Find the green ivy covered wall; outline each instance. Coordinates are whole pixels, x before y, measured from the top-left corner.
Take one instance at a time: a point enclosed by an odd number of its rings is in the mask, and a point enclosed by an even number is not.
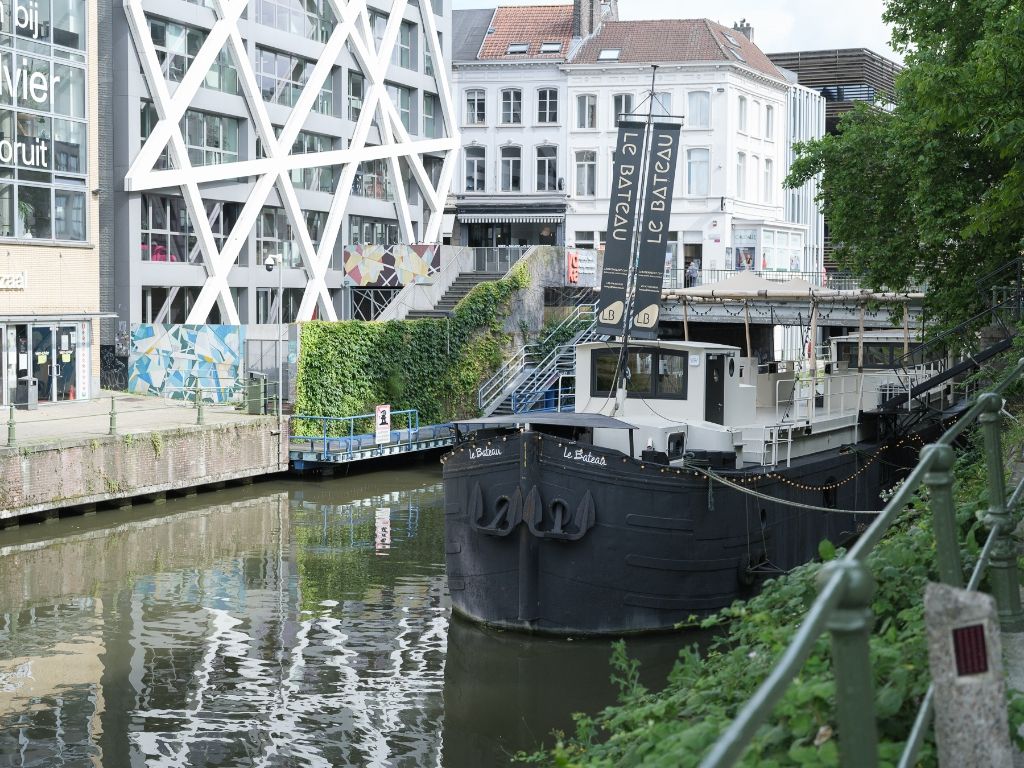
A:
[[[503,331],[505,316],[515,294],[529,286],[529,271],[522,261],[503,280],[477,284],[455,308],[453,318],[379,322],[351,321],[306,323],[302,325],[296,387],[296,415],[347,416],[371,413],[375,404],[390,403],[393,410],[418,409],[421,424],[441,423],[477,415],[477,387],[501,365],[509,338]]]

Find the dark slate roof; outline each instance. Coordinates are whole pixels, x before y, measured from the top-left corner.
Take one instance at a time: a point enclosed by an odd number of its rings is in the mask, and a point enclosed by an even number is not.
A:
[[[558,61],[564,60],[568,53],[572,38],[573,20],[573,5],[508,6],[497,8],[492,25],[494,32],[485,37],[479,56],[480,60],[502,60],[547,59]],[[546,42],[561,42],[561,49],[556,53],[541,53],[541,45]],[[515,43],[525,43],[528,47],[525,53],[508,54],[508,46]]]
[[[495,12],[493,8],[477,9],[454,10],[452,18],[452,57],[454,62],[463,61],[476,61],[485,36]]]
[[[747,66],[772,78],[784,79],[783,75],[767,56],[742,33],[706,19],[667,19],[663,20],[638,20],[607,22],[582,45],[572,60],[573,64],[616,63],[598,61],[601,50],[620,49],[619,63],[731,62]]]

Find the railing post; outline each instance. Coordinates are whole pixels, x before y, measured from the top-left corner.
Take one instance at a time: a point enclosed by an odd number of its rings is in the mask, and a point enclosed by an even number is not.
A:
[[[9,412],[7,443],[8,447],[14,446],[16,442],[16,433],[15,410],[15,406],[11,404]]]
[[[1021,606],[1020,591],[1020,581],[1014,543],[1011,536],[1014,527],[1010,512],[1006,507],[1006,495],[1000,433],[1003,402],[1001,395],[989,392],[982,395],[978,400],[984,410],[979,417],[985,445],[989,507],[985,520],[986,524],[997,530],[989,567],[991,588],[997,603],[1001,629],[1006,632],[1024,632],[1024,613]]]
[[[850,558],[831,562],[819,574],[819,585],[827,583],[837,569],[843,571],[842,596],[826,625],[831,635],[832,661],[836,684],[838,739],[841,765],[859,768],[875,768],[878,763],[878,738],[874,698],[873,675],[869,652],[869,638],[873,620],[870,605],[875,589],[875,582],[870,572],[864,564]]]
[[[201,426],[205,423],[203,407],[202,392],[198,382],[198,380],[195,386],[195,392],[194,397],[197,409],[196,424]]]
[[[109,422],[108,435],[117,435],[117,420],[116,413],[115,398],[111,396],[111,403],[109,415]]]
[[[964,583],[952,489],[953,483],[952,469],[955,459],[955,454],[951,446],[935,444],[923,447],[920,457],[922,462],[931,460],[930,467],[923,480],[929,491],[934,535],[936,540],[938,569],[941,582],[951,586],[962,588]]]

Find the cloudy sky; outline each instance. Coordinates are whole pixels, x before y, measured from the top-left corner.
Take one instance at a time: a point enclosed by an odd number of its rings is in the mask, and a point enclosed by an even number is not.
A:
[[[721,0],[697,2],[681,2],[677,0],[619,0],[620,19],[692,18],[706,17],[728,26],[744,17],[754,27],[754,43],[767,53],[775,52],[829,48],[865,47],[885,56],[900,60],[889,45],[890,32],[881,20],[884,0],[739,0]],[[455,9],[491,7],[499,4],[498,0],[452,0]],[[556,4],[559,0],[499,0],[501,4]]]

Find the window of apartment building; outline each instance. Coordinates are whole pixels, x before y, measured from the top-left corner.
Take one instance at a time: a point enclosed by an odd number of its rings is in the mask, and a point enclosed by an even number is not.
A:
[[[35,54],[48,56],[53,52],[50,45],[68,49],[84,50],[86,46],[87,17],[85,0],[58,0],[53,3],[52,14],[49,0],[27,1],[16,3],[3,3],[2,8],[5,12],[2,28],[5,32],[12,29],[11,20],[12,8],[16,9],[19,23],[16,28],[16,45],[6,34],[2,36],[4,46],[17,47]],[[64,58],[70,58],[66,53],[55,53]],[[78,53],[73,53],[71,57],[77,59]]]
[[[774,140],[774,109],[772,105],[766,105],[765,110],[764,139],[769,140]]]
[[[191,165],[214,165],[238,161],[238,139],[239,123],[236,118],[188,110],[183,118],[184,126],[184,137]]]
[[[171,82],[181,82],[184,76],[206,39],[207,33],[202,30],[185,26],[160,19],[149,18],[149,27],[154,46],[164,77]],[[232,94],[239,94],[237,73],[229,52],[226,48],[220,51],[204,80],[204,87]]]
[[[692,91],[687,94],[688,108],[687,120],[685,124],[687,128],[702,129],[710,128],[710,93],[706,91]]]
[[[770,204],[774,201],[774,176],[773,161],[766,158],[764,164],[764,201]]]
[[[538,100],[537,123],[558,123],[558,93],[557,89],[551,88],[547,88],[538,90]]]
[[[760,171],[760,158],[755,155],[751,157],[751,176],[752,180],[750,192],[750,199],[754,201],[758,200],[759,194],[759,183],[761,178]]]
[[[553,145],[542,145],[536,147],[536,191],[557,191],[557,147]]]
[[[761,119],[761,103],[755,99],[752,104],[752,108],[750,118],[750,133],[754,136],[761,136],[761,127],[760,123]]]
[[[585,150],[576,152],[575,156],[576,174],[576,194],[580,196],[594,196],[596,192],[596,151]]]
[[[412,69],[415,61],[414,54],[414,40],[416,36],[416,26],[408,22],[403,21],[400,25],[398,38],[392,52],[391,64],[407,69]]]
[[[336,21],[329,4],[328,0],[255,0],[254,4],[255,8],[251,12],[257,23],[282,31],[287,32],[321,42],[326,42],[333,31]]]
[[[142,321],[149,323],[158,323],[183,324],[196,301],[201,290],[199,287],[186,287],[146,286],[141,289]],[[220,307],[215,303],[207,319],[208,322],[215,324],[220,322]]]
[[[687,149],[687,181],[686,194],[696,196],[706,196],[708,192],[709,166],[710,151],[706,148]]]
[[[428,138],[436,138],[441,136],[440,106],[438,97],[430,93],[423,93],[423,135]]]
[[[378,53],[381,47],[387,26],[388,18],[386,14],[372,10],[369,13],[369,23],[375,42],[375,49]]]
[[[140,260],[157,262],[201,264],[203,260],[195,230],[192,224],[183,198],[170,195],[142,194],[141,199]],[[216,247],[220,250],[234,227],[241,210],[240,204],[208,200],[205,204],[206,218],[212,231]],[[240,254],[239,263],[244,263],[244,251]]]
[[[292,55],[256,46],[256,78],[263,97],[266,102],[293,108],[315,68],[315,62]],[[328,76],[312,107],[315,112],[328,115],[333,114],[333,76]]]
[[[633,111],[633,100],[634,98],[632,94],[617,94],[613,96],[613,120],[616,127],[621,120],[628,117]]]
[[[486,121],[486,98],[485,91],[481,89],[471,89],[466,92],[466,104],[465,123],[468,125],[484,125]]]
[[[555,41],[551,42],[542,42],[540,52],[542,54],[552,54],[561,53],[563,42]]]
[[[736,197],[743,199],[746,195],[746,154],[742,152],[737,153],[736,172]]]
[[[349,244],[366,244],[393,245],[399,243],[399,230],[397,222],[365,216],[349,215]]]
[[[471,146],[465,148],[466,186],[466,192],[485,191],[485,179],[486,171],[485,167],[486,151],[484,147],[477,147]]]
[[[330,166],[320,166],[316,167],[292,169],[289,174],[294,185],[299,188],[315,191],[333,193],[337,179],[334,167]],[[303,131],[299,131],[293,143],[291,150],[291,155],[325,152],[333,150],[333,140],[330,136]],[[257,157],[266,157],[262,143],[257,139]],[[275,127],[275,131],[279,136],[281,131],[280,127]]]
[[[517,146],[501,147],[501,191],[510,192],[516,192],[521,191],[521,148]]]
[[[361,112],[365,97],[365,78],[361,73],[350,70],[348,74],[348,116],[349,120],[354,122],[358,120]]]
[[[575,235],[574,244],[576,248],[585,249],[593,249],[595,245],[594,231],[575,231]]]
[[[746,132],[748,128],[747,101],[745,96],[740,95],[738,98],[738,130],[742,132]]]
[[[501,119],[503,124],[521,124],[522,120],[522,92],[518,89],[506,89],[501,91]]]
[[[394,197],[389,175],[387,161],[386,159],[375,159],[361,162],[354,177],[352,194],[361,197],[386,201],[393,201]]]
[[[672,94],[669,92],[656,92],[653,97],[652,112],[653,116],[669,116],[672,112]]]
[[[277,288],[267,288],[256,288],[256,324],[274,324],[279,322],[290,323],[297,319],[305,289],[301,288],[285,288],[279,293]],[[284,307],[278,308],[279,295]],[[283,309],[283,317],[279,318]]]
[[[434,65],[429,42],[425,40],[424,49],[424,73],[429,77],[434,77],[435,75]],[[437,34],[439,46],[439,50],[443,50],[443,36],[439,31]]]
[[[413,125],[412,114],[412,91],[410,88],[392,83],[386,83],[386,89],[398,113],[400,119],[404,127],[411,133],[416,133]]]
[[[302,261],[297,238],[283,208],[264,206],[257,220],[256,243],[256,264],[264,264],[269,255],[280,256],[287,267],[302,267]],[[305,219],[308,232],[315,250],[326,224],[327,213],[323,211],[305,211]]]
[[[592,94],[581,94],[577,96],[577,128],[584,129],[592,129],[596,127],[597,100],[596,95]]]

